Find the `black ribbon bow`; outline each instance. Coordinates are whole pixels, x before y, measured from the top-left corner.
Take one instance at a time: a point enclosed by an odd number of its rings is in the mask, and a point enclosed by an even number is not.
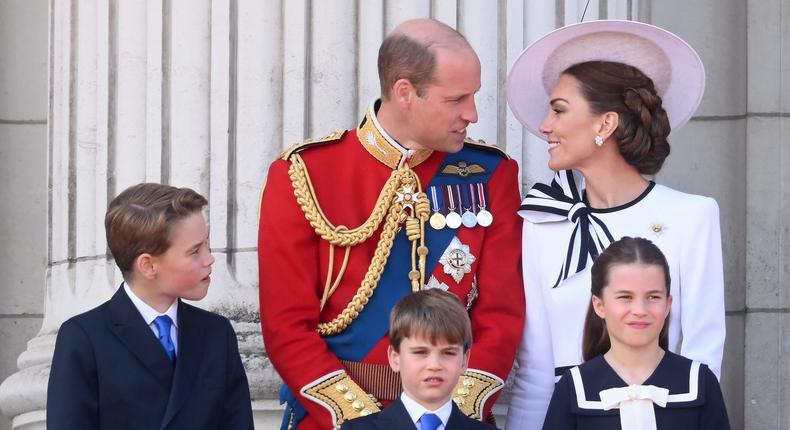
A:
[[[570,221],[575,227],[570,237],[567,251],[558,277],[552,288],[559,286],[565,279],[582,271],[595,260],[598,256],[614,239],[607,227],[601,220],[591,213],[589,208],[583,200],[581,192],[583,179],[578,174],[571,170],[564,170],[556,173],[550,185],[539,183],[534,185],[523,201],[518,213],[528,221],[535,223]]]

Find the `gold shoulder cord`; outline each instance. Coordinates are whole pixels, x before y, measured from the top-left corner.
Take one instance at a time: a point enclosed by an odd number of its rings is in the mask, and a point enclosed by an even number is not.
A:
[[[316,331],[323,336],[338,334],[347,328],[364,308],[373,294],[388,258],[400,224],[405,222],[406,234],[412,244],[412,269],[408,275],[413,291],[419,291],[425,284],[425,262],[428,250],[424,243],[425,231],[424,225],[430,214],[430,204],[417,176],[408,166],[394,170],[382,189],[372,212],[366,221],[358,227],[351,229],[341,225],[335,226],[326,218],[317,201],[314,189],[303,161],[297,153],[290,156],[292,162],[289,172],[296,198],[306,217],[318,236],[330,243],[330,259],[327,280],[322,300],[322,307],[337,287],[344,272],[350,247],[363,243],[377,230],[382,221],[384,222],[380,238],[366,274],[357,292],[341,313],[331,321],[319,324]],[[343,265],[334,283],[331,282],[334,255],[333,246],[345,247],[346,251]]]

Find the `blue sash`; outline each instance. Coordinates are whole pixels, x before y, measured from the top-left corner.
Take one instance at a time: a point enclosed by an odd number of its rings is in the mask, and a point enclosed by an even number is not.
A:
[[[386,265],[372,297],[358,317],[342,333],[324,338],[329,348],[340,360],[361,361],[388,331],[390,309],[412,290],[407,275],[411,268],[411,243],[406,236],[405,229],[401,229],[395,239]],[[492,151],[466,146],[463,150],[452,154],[447,154],[425,190],[430,186],[435,186],[474,183],[486,183],[502,159],[500,155]],[[455,230],[448,228],[437,230],[427,228],[425,242],[429,250],[426,260],[426,275],[432,273],[441,255],[455,235]],[[477,164],[484,168],[485,172],[465,177],[439,173],[448,165],[456,165],[460,161]]]

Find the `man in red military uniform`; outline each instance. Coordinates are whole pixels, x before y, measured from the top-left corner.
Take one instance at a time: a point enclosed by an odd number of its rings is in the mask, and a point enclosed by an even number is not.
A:
[[[280,399],[287,403],[282,428],[317,429],[325,430],[353,418],[375,412],[400,394],[400,380],[387,364],[387,328],[390,309],[402,296],[422,288],[442,288],[456,294],[468,309],[473,328],[474,342],[467,372],[458,382],[454,400],[468,416],[486,419],[512,365],[521,334],[525,310],[520,268],[520,222],[516,213],[520,203],[517,164],[497,148],[466,139],[466,127],[478,119],[473,95],[480,89],[480,62],[466,40],[452,28],[433,20],[415,20],[402,23],[384,40],[378,55],[383,99],[373,103],[357,129],[344,131],[292,147],[271,165],[261,202],[259,238],[260,301],[263,336],[268,355],[284,382]]]

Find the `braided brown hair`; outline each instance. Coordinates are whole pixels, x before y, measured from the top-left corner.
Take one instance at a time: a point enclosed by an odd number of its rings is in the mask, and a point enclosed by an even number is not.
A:
[[[574,77],[579,81],[582,94],[589,103],[594,113],[615,112],[619,117],[619,124],[613,136],[625,161],[636,168],[641,174],[656,174],[671,151],[667,138],[671,129],[661,98],[657,93],[652,80],[635,67],[621,63],[604,61],[590,61],[576,64],[566,69],[563,73]]]

